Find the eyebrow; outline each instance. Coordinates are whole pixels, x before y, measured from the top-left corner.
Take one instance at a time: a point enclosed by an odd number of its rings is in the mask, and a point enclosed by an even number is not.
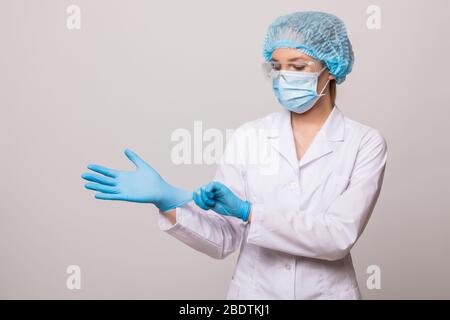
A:
[[[306,60],[305,58],[301,57],[296,57],[289,59],[286,61],[291,62],[302,59],[305,60]],[[278,62],[278,60],[273,58],[271,60],[275,62]]]

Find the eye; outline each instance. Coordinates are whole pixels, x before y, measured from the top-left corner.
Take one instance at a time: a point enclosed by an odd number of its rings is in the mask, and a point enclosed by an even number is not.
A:
[[[276,70],[280,70],[281,68],[281,64],[279,63],[272,62],[271,65],[272,65],[272,69]]]
[[[293,64],[293,68],[297,71],[303,71],[305,68],[306,67],[305,64]]]

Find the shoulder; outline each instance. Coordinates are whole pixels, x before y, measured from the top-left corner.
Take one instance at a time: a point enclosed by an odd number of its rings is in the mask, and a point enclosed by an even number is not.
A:
[[[279,123],[282,119],[282,118],[286,116],[288,111],[284,111],[274,112],[266,115],[250,121],[248,121],[239,126],[236,130],[237,131],[249,130],[256,129],[267,129],[276,128]]]
[[[246,154],[256,150],[267,143],[266,137],[274,133],[276,129],[280,122],[286,114],[282,112],[274,112],[253,120],[245,122],[235,129],[231,130],[230,134],[227,134],[226,141],[227,148],[237,149],[239,153]]]
[[[379,130],[363,123],[350,118],[344,115],[345,129],[345,133],[346,139],[352,140],[357,139],[361,148],[368,144],[373,144],[381,146],[379,147],[387,148],[387,144],[386,140]]]

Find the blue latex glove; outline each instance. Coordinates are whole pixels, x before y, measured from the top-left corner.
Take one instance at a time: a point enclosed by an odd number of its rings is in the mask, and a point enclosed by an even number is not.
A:
[[[143,203],[152,203],[162,211],[167,211],[182,205],[192,200],[192,193],[187,191],[176,188],[167,183],[154,169],[136,154],[127,148],[125,154],[136,166],[136,171],[122,171],[111,169],[98,165],[88,165],[87,168],[100,174],[88,173],[83,173],[82,178],[91,182],[84,185],[88,189],[101,192],[95,195],[95,198],[105,200],[118,200]]]
[[[241,219],[245,222],[248,218],[252,204],[247,201],[242,200],[233,193],[230,189],[220,182],[212,182],[196,190],[193,194],[193,200],[198,206],[205,210],[211,209],[216,212],[223,215],[236,217]]]

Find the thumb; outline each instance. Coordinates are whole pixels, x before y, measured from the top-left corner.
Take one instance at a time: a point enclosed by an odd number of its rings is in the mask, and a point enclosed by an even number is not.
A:
[[[135,153],[129,149],[125,149],[125,152],[124,152],[128,159],[131,161],[135,164],[137,168],[141,168],[148,165],[146,162]]]

